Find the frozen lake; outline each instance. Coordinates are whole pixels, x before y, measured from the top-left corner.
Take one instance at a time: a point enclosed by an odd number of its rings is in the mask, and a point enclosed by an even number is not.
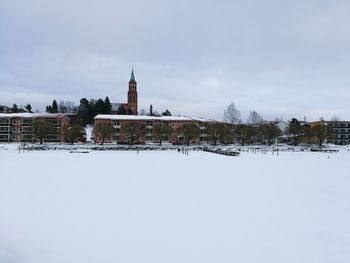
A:
[[[94,152],[87,154],[71,154],[66,151],[31,152],[22,154],[13,149],[0,151],[0,263],[88,263],[143,262],[156,263],[231,262],[301,263],[320,262],[350,262],[350,153],[345,150],[335,154],[309,153],[280,153],[280,155],[244,153],[239,157],[229,157],[200,152],[190,152],[188,156],[174,152]]]

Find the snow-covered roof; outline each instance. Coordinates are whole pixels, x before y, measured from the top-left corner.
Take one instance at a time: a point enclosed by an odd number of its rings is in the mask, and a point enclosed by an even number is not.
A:
[[[221,122],[223,121],[212,120],[214,119],[199,118],[191,118],[189,119],[194,120],[200,122]]]
[[[210,121],[208,120],[197,118],[192,118],[181,116],[163,116],[159,117],[153,116],[146,116],[126,115],[114,115],[108,114],[110,115],[105,115],[99,114],[93,119],[118,120],[138,120],[151,121],[155,120],[166,121]]]
[[[0,113],[0,118],[58,118],[64,115],[65,114],[59,113]]]

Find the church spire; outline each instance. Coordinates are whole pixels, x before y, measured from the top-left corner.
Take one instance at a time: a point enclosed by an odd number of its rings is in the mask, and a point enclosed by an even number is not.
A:
[[[130,81],[131,82],[136,82],[135,79],[134,73],[134,69],[132,68],[131,76]]]

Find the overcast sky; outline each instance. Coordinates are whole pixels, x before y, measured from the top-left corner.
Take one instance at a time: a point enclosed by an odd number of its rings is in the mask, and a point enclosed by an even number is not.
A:
[[[245,120],[251,110],[255,110],[268,119],[282,116],[286,121],[292,117],[312,119],[329,118],[335,115],[350,120],[350,0],[331,0],[274,0],[173,0],[124,0],[0,0],[0,104],[10,105],[31,103],[34,109],[44,110],[44,106],[55,100],[73,100],[78,104],[81,97],[96,98],[108,96],[112,102],[125,102],[131,68],[134,67],[138,87],[140,108],[148,108],[150,103],[158,111],[168,109],[174,114],[222,119],[224,108],[232,101],[238,106]]]

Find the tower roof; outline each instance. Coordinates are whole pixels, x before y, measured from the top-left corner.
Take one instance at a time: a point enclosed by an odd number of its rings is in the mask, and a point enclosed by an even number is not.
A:
[[[132,69],[131,75],[130,82],[136,82],[134,74],[134,70]]]

